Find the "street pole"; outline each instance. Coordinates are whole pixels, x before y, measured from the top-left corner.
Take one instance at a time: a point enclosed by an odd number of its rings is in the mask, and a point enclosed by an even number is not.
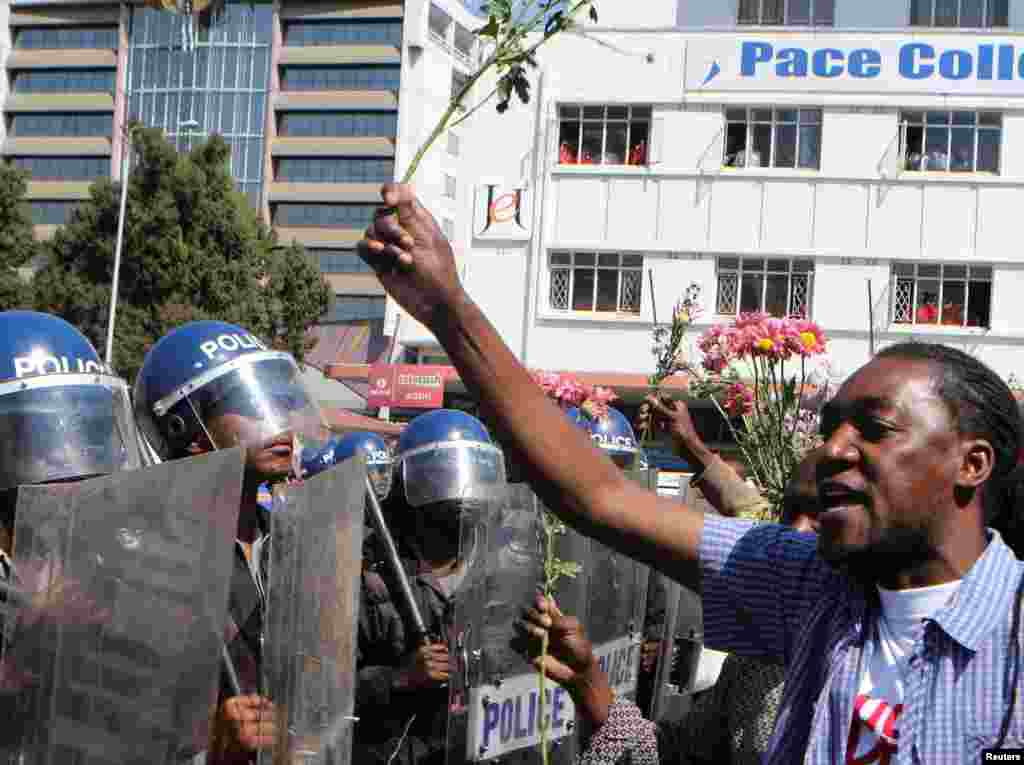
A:
[[[128,170],[133,128],[127,128],[125,144],[122,150],[121,184],[120,207],[116,240],[114,265],[108,322],[105,355],[105,362],[108,369],[112,369],[112,357],[114,332],[118,294],[119,276],[123,243],[123,238],[126,210],[128,183]]]

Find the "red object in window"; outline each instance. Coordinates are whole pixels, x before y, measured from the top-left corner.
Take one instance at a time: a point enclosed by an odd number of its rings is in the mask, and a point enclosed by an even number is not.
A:
[[[647,165],[647,148],[646,141],[642,141],[632,148],[630,152],[628,164],[633,165]]]
[[[937,322],[938,318],[938,307],[934,304],[927,304],[922,306],[917,310],[916,317],[917,323],[924,324],[932,324]]]
[[[579,164],[595,164],[591,151],[587,149],[583,149],[580,157]]]
[[[562,142],[559,149],[559,160],[560,164],[577,164],[577,157],[575,151],[571,148],[567,142]]]
[[[943,307],[942,316],[942,324],[947,325],[954,325],[959,326],[963,324],[963,305],[948,303]]]

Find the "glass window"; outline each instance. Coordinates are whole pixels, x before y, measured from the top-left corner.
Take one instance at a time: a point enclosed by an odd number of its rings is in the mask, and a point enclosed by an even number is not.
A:
[[[447,38],[448,30],[452,22],[451,18],[444,10],[432,3],[431,2],[428,18],[428,26],[430,35],[437,41],[447,46]]]
[[[973,172],[999,173],[999,159],[1001,139],[1001,117],[1000,113],[959,111],[949,112],[931,111],[922,116],[921,112],[907,111],[900,114],[901,154],[904,168],[911,171],[968,173]]]
[[[397,114],[393,112],[286,112],[281,115],[279,133],[283,136],[338,136],[347,137],[351,136],[382,137],[394,138],[397,131]]]
[[[835,0],[740,0],[738,11],[738,24],[743,25],[753,25],[832,26],[834,22],[834,12]]]
[[[318,260],[320,271],[324,273],[371,273],[372,269],[352,250],[306,249],[308,255]]]
[[[118,49],[118,26],[85,26],[63,27],[17,27],[12,30],[14,38],[14,47],[22,49]]]
[[[991,312],[991,266],[955,264],[898,263],[893,265],[891,314],[893,324],[920,325],[938,325],[989,328]]]
[[[69,221],[73,212],[82,202],[75,200],[35,200],[29,202],[30,211],[33,224],[38,225],[63,225]]]
[[[16,156],[9,159],[10,163],[21,170],[27,171],[33,180],[49,180],[88,181],[110,176],[111,162],[109,157],[40,156]]]
[[[723,166],[736,168],[757,167],[820,169],[821,139],[821,110],[813,109],[728,108],[725,113],[726,127]]]
[[[394,180],[394,160],[390,158],[362,157],[346,158],[324,158],[320,157],[304,158],[285,157],[277,160],[277,180],[285,182],[359,183],[380,183]]]
[[[808,259],[777,259],[721,257],[717,260],[718,286],[716,314],[734,316],[740,313],[763,311],[780,318],[791,316],[805,317],[810,316],[813,284],[814,262]]]
[[[559,164],[647,165],[651,112],[650,107],[625,106],[593,107],[582,107],[582,119],[580,107],[562,106],[559,111],[560,116],[559,135]]]
[[[912,0],[911,6],[910,25],[915,26],[948,28],[952,27],[967,28],[1000,28],[1009,26],[1009,0]]]
[[[361,19],[357,20],[298,21],[285,24],[285,45],[292,46],[340,45],[353,44],[371,44],[400,46],[402,39],[402,21],[398,19]]]
[[[273,209],[273,224],[283,226],[308,226],[354,228],[365,228],[372,222],[377,206],[368,204],[290,203],[278,203]]]
[[[549,263],[550,274],[549,297],[550,307],[555,310],[629,314],[636,315],[640,313],[642,288],[643,260],[642,255],[624,255],[617,253],[602,253],[598,256],[593,253],[551,253]]]
[[[14,136],[46,136],[83,137],[112,136],[112,114],[78,113],[24,113],[12,115],[10,126],[10,134]]]
[[[337,294],[332,306],[320,321],[325,324],[334,323],[381,320],[385,318],[386,297],[373,296],[358,296]]]
[[[115,71],[100,69],[51,69],[14,71],[12,83],[14,92],[25,93],[68,93],[72,92],[91,93],[113,92],[115,85]]]
[[[282,89],[292,91],[317,90],[398,90],[400,78],[400,65],[337,65],[333,66],[307,67],[283,66]]]

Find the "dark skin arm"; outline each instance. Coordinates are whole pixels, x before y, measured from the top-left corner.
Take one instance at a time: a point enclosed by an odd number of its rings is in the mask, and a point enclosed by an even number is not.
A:
[[[531,487],[558,516],[582,533],[667,574],[691,589],[699,590],[700,575],[696,561],[703,527],[703,515],[634,485],[543,394],[460,284],[451,247],[428,211],[419,204],[410,185],[386,184],[382,192],[386,206],[398,209],[398,216],[381,214],[367,230],[366,237],[359,245],[359,254],[378,274],[387,291],[413,316],[432,331],[446,351],[470,391],[474,392],[508,438],[508,443],[526,468]]]

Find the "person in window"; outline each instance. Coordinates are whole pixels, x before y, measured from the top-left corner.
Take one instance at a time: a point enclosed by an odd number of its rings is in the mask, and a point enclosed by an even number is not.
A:
[[[629,157],[629,165],[647,165],[647,145],[646,141],[641,141],[631,149]]]
[[[937,324],[939,312],[937,302],[937,296],[933,293],[925,293],[922,305],[917,309],[916,318],[916,323],[921,324]]]

